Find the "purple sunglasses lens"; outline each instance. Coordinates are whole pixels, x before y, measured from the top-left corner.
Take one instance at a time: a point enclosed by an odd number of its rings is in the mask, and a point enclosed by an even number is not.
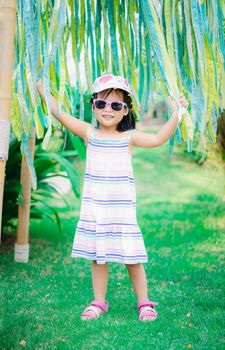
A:
[[[104,109],[106,106],[106,102],[102,100],[96,100],[95,103],[95,107],[98,109]]]

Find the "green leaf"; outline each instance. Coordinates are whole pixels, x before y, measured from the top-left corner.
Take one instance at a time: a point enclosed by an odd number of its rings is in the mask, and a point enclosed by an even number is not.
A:
[[[74,148],[76,149],[80,158],[80,159],[85,160],[86,158],[86,149],[84,144],[82,140],[79,136],[75,135],[74,135],[70,132],[68,132],[69,136]]]
[[[75,168],[73,164],[58,154],[54,153],[46,153],[39,158],[42,159],[49,159],[56,160],[68,174],[68,179],[70,180],[73,190],[76,195],[76,196],[80,197],[80,187],[79,178]]]
[[[43,216],[47,217],[52,221],[55,222],[59,230],[59,233],[62,234],[62,230],[60,218],[56,210],[52,207],[47,204],[48,203],[42,202],[42,205],[46,208],[36,207],[36,210]],[[51,213],[54,215],[55,221],[54,221],[52,215],[48,213],[50,212]],[[47,210],[46,212],[46,209],[50,211],[48,212]]]

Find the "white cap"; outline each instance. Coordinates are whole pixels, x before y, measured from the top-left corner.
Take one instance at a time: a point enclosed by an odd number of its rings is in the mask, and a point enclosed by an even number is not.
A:
[[[107,74],[96,78],[92,86],[92,93],[96,93],[102,91],[106,89],[112,88],[117,89],[121,89],[126,91],[130,94],[132,95],[132,94],[128,81],[121,76],[115,76],[112,74]]]

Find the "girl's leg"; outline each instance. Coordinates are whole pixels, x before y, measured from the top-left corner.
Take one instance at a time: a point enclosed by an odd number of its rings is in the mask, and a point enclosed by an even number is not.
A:
[[[107,289],[108,279],[108,264],[98,264],[94,259],[92,262],[92,281],[94,296],[95,300],[102,302],[104,302]],[[82,319],[86,319],[90,317],[87,316],[82,316]],[[95,315],[94,311],[89,311],[91,312]],[[98,309],[102,312],[101,308]]]
[[[148,301],[147,281],[145,271],[143,264],[139,263],[137,264],[126,264],[127,270],[128,268],[129,275],[133,285],[134,290],[137,296],[138,302]]]
[[[143,264],[139,263],[137,264],[126,264],[133,286],[135,292],[137,296],[138,302],[141,302],[148,301],[148,291],[146,275],[145,270]],[[145,316],[144,315],[143,320],[147,320],[151,317],[149,316]],[[141,312],[142,308],[140,308]]]
[[[107,263],[103,264],[96,264],[98,263],[94,260],[92,263],[92,282],[94,295],[96,300],[103,302],[105,301],[105,297],[107,289],[108,279],[108,265]]]

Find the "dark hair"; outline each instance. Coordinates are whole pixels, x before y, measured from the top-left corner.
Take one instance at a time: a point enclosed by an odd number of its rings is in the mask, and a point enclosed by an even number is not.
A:
[[[104,90],[104,98],[108,96],[113,90],[117,91],[121,91],[123,94],[123,102],[125,102],[127,104],[129,111],[127,115],[124,115],[123,119],[117,124],[116,130],[119,131],[125,131],[131,129],[135,129],[136,122],[135,117],[135,113],[133,112],[132,105],[132,100],[129,94],[129,93],[124,90],[120,89],[116,89],[111,88]],[[90,101],[93,105],[93,99],[96,98],[97,98],[97,93],[93,93],[91,98]],[[97,120],[97,125],[99,128],[99,124]]]

